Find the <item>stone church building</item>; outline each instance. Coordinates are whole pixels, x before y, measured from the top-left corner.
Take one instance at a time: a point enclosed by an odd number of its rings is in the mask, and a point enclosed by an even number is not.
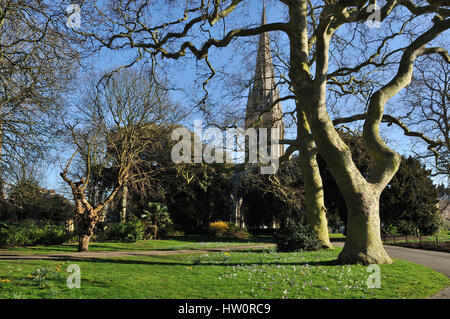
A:
[[[259,38],[256,60],[255,74],[250,86],[245,115],[245,129],[252,128],[267,128],[269,133],[271,128],[278,128],[278,133],[279,139],[284,139],[284,127],[282,113],[282,106],[281,102],[277,101],[280,97],[275,76],[274,68],[270,44],[270,38],[268,33],[262,33]],[[233,203],[233,209],[230,220],[232,222],[238,226],[244,227],[244,218],[241,212],[241,208],[243,201],[243,197],[239,194],[238,185],[245,172],[236,171],[233,177],[234,190],[231,196]],[[270,145],[268,142],[268,153],[276,158],[283,156],[285,152],[283,143],[276,148],[275,154],[270,154]],[[267,24],[265,8],[263,6],[261,25]],[[276,228],[275,222],[271,227]],[[267,137],[270,139],[270,133]],[[245,158],[248,159],[248,154]]]

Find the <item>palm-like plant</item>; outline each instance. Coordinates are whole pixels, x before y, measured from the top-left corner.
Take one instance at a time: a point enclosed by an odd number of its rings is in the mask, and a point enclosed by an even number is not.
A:
[[[148,202],[148,209],[143,211],[141,217],[147,225],[151,225],[153,229],[152,230],[152,234],[153,238],[157,238],[159,230],[166,228],[172,225],[172,221],[170,215],[166,206],[160,203],[152,202]]]

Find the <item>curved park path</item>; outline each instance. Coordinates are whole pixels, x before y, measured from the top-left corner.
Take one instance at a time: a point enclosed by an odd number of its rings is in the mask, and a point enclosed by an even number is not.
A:
[[[191,254],[243,250],[253,249],[272,248],[275,244],[251,244],[246,245],[217,248],[193,249],[167,250],[135,251],[107,251],[62,253],[29,255],[19,254],[12,252],[0,252],[0,260],[20,260],[43,259],[53,259],[58,260],[76,258],[98,258],[125,257],[148,256],[156,256],[182,254]],[[450,254],[448,253],[416,249],[385,245],[386,252],[393,258],[405,260],[431,268],[450,277]],[[450,299],[450,287],[448,287],[433,297],[437,299]],[[333,242],[333,245],[341,247],[344,245],[344,242]]]

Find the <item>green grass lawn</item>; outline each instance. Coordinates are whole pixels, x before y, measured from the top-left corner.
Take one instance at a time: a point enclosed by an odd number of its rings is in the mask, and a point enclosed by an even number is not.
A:
[[[245,239],[234,239],[230,238],[222,239],[209,236],[199,235],[193,235],[189,236],[181,236],[173,237],[161,240],[142,240],[135,243],[107,242],[90,242],[89,251],[135,251],[158,250],[198,249],[205,248],[229,247],[250,244],[259,244],[272,243],[274,239],[270,236],[255,236]],[[77,252],[77,243],[43,246],[16,247],[0,249],[0,254],[5,252],[19,254],[48,254],[73,252]]]
[[[449,285],[449,278],[430,269],[404,261],[397,260],[391,265],[381,265],[381,288],[367,288],[366,281],[370,274],[364,266],[338,266],[328,263],[337,258],[340,248],[316,252],[278,253],[273,250],[186,255],[156,256],[129,258],[85,259],[60,261],[42,260],[0,261],[0,298],[192,298],[426,298]],[[81,289],[69,289],[65,286],[67,275],[66,271],[68,264],[79,264],[81,271]]]
[[[345,235],[341,233],[330,233],[329,236],[329,238],[334,238],[345,239]]]

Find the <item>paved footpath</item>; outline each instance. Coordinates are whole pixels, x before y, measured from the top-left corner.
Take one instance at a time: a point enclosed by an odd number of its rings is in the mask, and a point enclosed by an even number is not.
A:
[[[109,251],[61,253],[49,254],[26,255],[10,252],[0,252],[0,260],[26,260],[39,259],[56,260],[76,258],[101,258],[126,257],[149,256],[156,256],[182,254],[191,254],[230,251],[269,248],[274,247],[274,244],[251,244],[249,245],[237,246],[218,248],[192,249],[170,250],[134,251]],[[405,260],[431,268],[450,277],[450,254],[448,253],[392,246],[385,245],[386,252],[393,258]],[[450,299],[450,287],[447,288],[431,298],[434,299]],[[342,247],[345,242],[333,242],[333,245]]]

